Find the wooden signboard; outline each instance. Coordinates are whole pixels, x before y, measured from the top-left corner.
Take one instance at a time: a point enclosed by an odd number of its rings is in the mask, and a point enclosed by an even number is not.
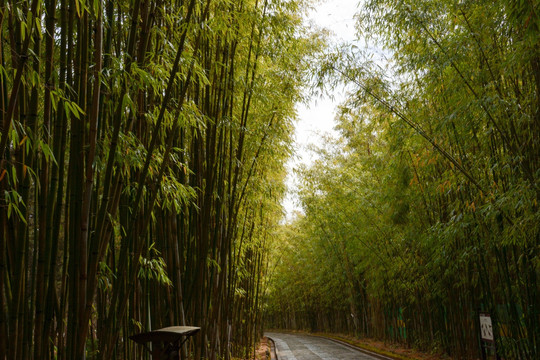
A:
[[[143,345],[152,355],[154,360],[162,360],[179,359],[180,355],[180,349],[183,343],[191,336],[197,333],[200,329],[199,327],[181,326],[172,326],[144,333],[136,334],[130,337],[134,341]],[[152,343],[152,349],[146,346],[147,343]]]

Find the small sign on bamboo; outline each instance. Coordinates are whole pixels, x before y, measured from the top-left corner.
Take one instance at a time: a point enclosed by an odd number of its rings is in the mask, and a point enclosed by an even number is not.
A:
[[[490,314],[486,313],[480,313],[479,315],[480,319],[480,323],[481,339],[484,341],[493,342],[494,340],[493,330],[491,317]]]

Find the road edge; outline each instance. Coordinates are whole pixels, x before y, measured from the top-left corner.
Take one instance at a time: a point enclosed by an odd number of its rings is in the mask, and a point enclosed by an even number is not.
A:
[[[276,346],[275,345],[275,341],[270,337],[266,336],[267,338],[270,342],[271,343],[270,348],[270,356],[271,360],[279,360],[277,354]]]

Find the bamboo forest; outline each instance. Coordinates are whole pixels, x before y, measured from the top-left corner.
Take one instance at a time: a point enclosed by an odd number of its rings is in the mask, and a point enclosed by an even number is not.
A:
[[[175,359],[255,359],[254,351],[265,330],[335,334],[382,341],[450,359],[480,359],[486,353],[481,319],[489,314],[492,340],[488,355],[498,359],[540,359],[540,0],[358,0],[352,30],[362,42],[330,42],[330,31],[305,21],[306,14],[321,4],[319,0],[0,0],[0,360],[47,359],[151,359],[150,352],[130,336],[172,326],[201,328],[178,349]],[[314,160],[291,169],[286,165],[295,154],[295,129],[299,106],[340,88],[347,92],[334,115],[335,136],[326,136],[310,150]],[[291,170],[299,180],[296,192],[298,209],[288,217],[284,205]],[[373,57],[365,41],[383,50],[385,62]]]

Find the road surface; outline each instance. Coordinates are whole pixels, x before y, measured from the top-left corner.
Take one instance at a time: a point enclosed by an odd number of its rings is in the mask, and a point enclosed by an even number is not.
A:
[[[278,360],[316,360],[320,359],[325,360],[378,360],[380,359],[327,339],[313,336],[305,335],[281,333],[268,332],[264,334],[275,342]]]

